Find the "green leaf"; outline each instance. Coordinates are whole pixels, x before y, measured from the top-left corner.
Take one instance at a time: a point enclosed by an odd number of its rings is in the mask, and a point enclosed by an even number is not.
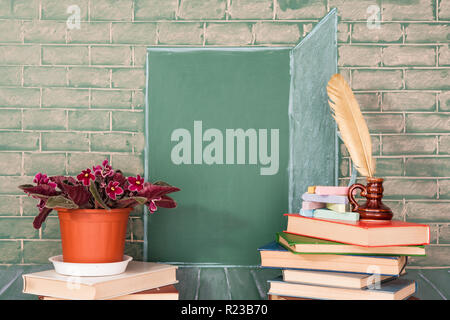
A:
[[[54,188],[50,186],[45,184],[39,185],[34,185],[27,184],[23,185],[20,185],[19,188],[28,194],[32,196],[37,196],[35,197],[46,199],[51,196],[55,196],[59,194],[61,192],[57,192]]]
[[[135,196],[137,197],[131,197],[128,199],[132,199],[139,203],[140,205],[144,204],[148,201],[146,197],[141,197]]]
[[[47,201],[45,206],[48,208],[60,208],[75,209],[80,208],[73,201],[60,195],[56,196],[53,196],[49,197]]]
[[[147,198],[143,197],[125,197],[117,201],[118,208],[133,207],[137,205],[142,205],[146,203],[148,201]]]
[[[147,198],[143,197],[128,197],[117,200],[117,204],[118,208],[131,208],[139,204],[144,204],[148,201]]]
[[[28,184],[22,184],[24,185],[19,185],[18,188],[22,189],[22,190],[27,188],[31,188],[35,186],[36,185]]]
[[[95,182],[91,182],[89,188],[89,190],[94,198],[104,209],[109,210],[111,209],[104,203],[104,202],[101,198],[99,193],[95,184]]]

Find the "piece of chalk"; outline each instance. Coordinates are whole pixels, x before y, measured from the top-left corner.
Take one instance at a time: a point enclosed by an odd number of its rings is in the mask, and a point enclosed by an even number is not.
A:
[[[308,192],[310,194],[314,194],[315,192],[316,186],[309,186],[308,189],[307,193]]]
[[[321,208],[325,208],[326,206],[326,204],[325,203],[317,202],[303,201],[302,204],[302,209],[307,210],[312,210]]]
[[[301,209],[300,211],[300,215],[307,217],[313,217],[314,213],[314,210],[307,210]]]
[[[348,187],[336,186],[316,186],[315,191],[316,194],[321,195],[336,195],[347,196],[347,193],[349,188]]]
[[[321,195],[305,193],[301,196],[304,201],[316,202],[331,203],[336,203],[347,204],[348,200],[347,196],[329,195]]]
[[[358,221],[359,219],[359,214],[356,212],[347,212],[341,213],[326,209],[316,209],[318,210],[314,210],[314,214],[313,216],[314,218],[327,219],[337,220],[354,221]]]
[[[344,204],[328,203],[326,205],[327,210],[328,209],[334,211],[343,213],[344,212],[349,212],[349,205]]]

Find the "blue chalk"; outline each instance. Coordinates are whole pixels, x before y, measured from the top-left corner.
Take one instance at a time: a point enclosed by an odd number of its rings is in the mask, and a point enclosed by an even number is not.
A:
[[[309,210],[301,209],[300,211],[300,215],[304,216],[305,217],[313,217],[314,213],[314,210]]]
[[[329,195],[321,195],[305,193],[302,195],[302,199],[306,201],[320,202],[324,203],[328,203],[347,204],[349,203],[347,196]]]

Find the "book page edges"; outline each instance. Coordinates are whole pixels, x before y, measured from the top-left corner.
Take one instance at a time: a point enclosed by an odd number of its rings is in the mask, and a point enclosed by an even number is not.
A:
[[[347,224],[330,222],[321,224],[321,227],[318,229],[316,225],[318,221],[323,222],[323,220],[305,219],[300,219],[296,216],[288,215],[287,232],[289,233],[303,235],[321,239],[325,240],[365,246],[368,246],[369,240],[367,233],[365,233],[363,228],[356,227],[353,225],[349,225]],[[336,231],[335,226],[339,226],[340,230],[339,233],[345,233],[345,240],[341,240],[344,239],[340,237],[339,241],[334,240],[328,238],[328,235]],[[298,232],[298,230],[314,230],[313,234],[310,232]],[[348,238],[359,239],[353,243],[350,243]]]
[[[94,299],[95,295],[95,288],[84,284],[77,283],[75,279],[69,282],[56,281],[48,279],[29,277],[27,275],[23,275],[24,282],[24,286],[23,293],[38,295],[57,297],[57,298],[82,300],[84,299],[89,300]],[[67,294],[68,290],[72,294]]]
[[[143,275],[129,279],[124,278],[114,282],[102,284],[98,285],[97,291],[94,299],[109,299],[128,294],[130,294],[141,291],[178,283],[176,279],[176,268],[171,268],[160,272],[157,277],[148,277],[148,275]],[[111,291],[117,289],[117,287],[121,288],[121,292],[114,294],[107,294]]]
[[[345,254],[372,255],[381,255],[379,256],[388,255],[397,256],[397,255],[420,256],[425,256],[425,250],[423,246],[402,246],[370,247],[366,247],[346,244],[338,245],[310,245],[298,244],[291,248],[290,250],[297,254]]]
[[[161,272],[164,270],[173,269],[177,269],[178,267],[174,265],[147,262],[131,261],[126,269],[123,273],[115,275],[100,277],[94,276],[80,277],[80,283],[90,286],[95,286],[102,283],[107,282],[111,282],[119,280],[126,278],[129,279],[141,275],[145,274],[150,276],[153,274]],[[55,281],[59,281],[66,282],[69,278],[73,278],[73,276],[64,275],[56,273],[55,269],[51,269],[32,273],[26,275],[30,277],[44,279],[49,279]]]
[[[398,291],[393,293],[388,291],[378,290],[369,290],[363,289],[363,290],[344,288],[336,288],[323,286],[319,286],[278,282],[270,282],[270,288],[268,294],[283,295],[306,298],[327,299],[335,299],[339,300],[356,299],[383,300],[396,300],[405,299],[415,293],[416,284],[414,282],[406,286]]]
[[[417,224],[413,226],[397,226],[366,228],[344,223],[331,222],[318,219],[301,217],[290,214],[288,216],[287,230],[284,232],[336,242],[367,247],[403,246],[424,245],[428,245],[430,237],[430,229],[428,225]],[[410,230],[413,228],[422,229],[425,227],[427,231],[426,239],[416,241],[416,243],[411,235],[410,238],[407,242],[402,243],[396,242],[387,244],[379,241],[378,239],[385,238],[379,234],[386,232],[392,233],[392,229],[405,229]],[[327,236],[332,233],[336,233],[336,226],[339,226],[339,234],[343,234],[343,237],[331,239]],[[316,225],[319,220],[320,228]],[[310,230],[314,230],[314,234],[309,231]],[[308,230],[307,232],[303,230]]]
[[[176,276],[177,267],[174,266],[163,270],[158,270],[157,276],[148,276],[155,272],[145,273],[131,277],[125,277],[108,281],[104,283],[87,284],[78,282],[76,277],[65,276],[66,280],[45,278],[40,276],[28,275],[23,275],[24,284],[22,292],[26,293],[65,299],[82,300],[105,299],[109,299],[149,289],[160,287],[177,283]],[[124,283],[130,286],[122,291],[117,291],[118,286],[121,290]],[[117,293],[108,294],[114,289]],[[149,281],[143,281],[148,277]]]
[[[367,267],[374,264],[349,263],[341,262],[333,263],[331,268],[331,264],[324,261],[320,261],[317,263],[307,263],[303,261],[293,261],[290,259],[284,259],[276,257],[275,258],[269,257],[264,257],[261,254],[261,266],[264,267],[281,268],[298,269],[315,270],[332,271],[343,272],[366,273],[374,273],[372,272],[367,272]],[[401,268],[400,262],[395,265],[378,265],[380,274],[382,275],[395,276],[399,275]]]
[[[112,300],[179,300],[179,291],[172,285],[165,286],[146,290],[113,298],[109,299]],[[65,299],[52,297],[50,296],[44,296],[40,295],[38,298],[40,300],[67,300]]]
[[[398,246],[412,246],[429,245],[430,241],[430,230],[429,226],[426,226],[426,231],[423,235],[424,226],[419,225],[414,227],[409,226],[405,227],[395,227],[396,240],[401,237],[402,241],[391,242],[390,244],[386,244],[386,239],[393,235],[392,227],[384,229],[380,228],[368,229],[369,238],[369,243],[371,247]],[[413,234],[412,230],[418,230]]]

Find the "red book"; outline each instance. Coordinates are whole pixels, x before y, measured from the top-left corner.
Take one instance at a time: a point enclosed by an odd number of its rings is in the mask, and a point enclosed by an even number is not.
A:
[[[361,246],[371,247],[394,246],[421,245],[427,245],[430,241],[430,232],[429,225],[394,220],[378,222],[368,221],[356,221],[356,222],[336,220],[329,220],[305,217],[298,214],[285,214],[288,218],[288,223],[286,232],[315,238]]]

